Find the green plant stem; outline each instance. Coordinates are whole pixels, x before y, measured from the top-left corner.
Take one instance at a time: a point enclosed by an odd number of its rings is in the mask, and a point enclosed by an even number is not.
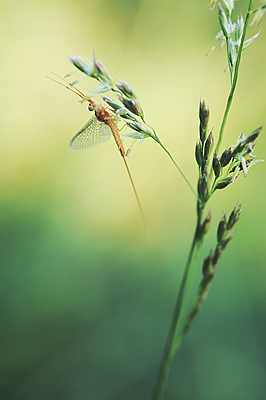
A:
[[[217,155],[223,138],[224,129],[232,102],[234,93],[236,86],[238,77],[239,69],[243,47],[244,42],[248,25],[250,17],[252,13],[252,9],[254,1],[255,0],[250,0],[248,9],[245,21],[243,32],[240,45],[235,68],[234,72],[234,76],[227,102],[226,107],[221,125],[219,135],[219,137],[216,148]]]
[[[263,6],[259,7],[256,9],[250,12],[250,14],[253,14],[259,11],[266,9],[266,5],[261,5]]]
[[[163,356],[155,389],[152,400],[161,400],[163,397],[164,390],[170,367],[174,357],[178,349],[182,342],[183,336],[183,325],[186,315],[188,304],[190,298],[195,272],[198,257],[202,242],[200,233],[200,229],[202,216],[204,210],[204,206],[198,208],[197,224],[191,248],[189,254],[183,277],[178,294],[173,316]]]
[[[206,203],[198,207],[197,224],[192,244],[181,284],[178,294],[173,316],[163,356],[155,389],[152,400],[162,400],[166,382],[172,361],[176,353],[182,342],[186,332],[189,326],[184,326],[189,301],[192,289],[197,261],[202,242],[202,238],[200,234],[200,229],[202,216]],[[220,129],[219,136],[216,148],[216,152],[218,153],[221,144],[226,123],[232,103],[233,97],[236,87],[244,42],[249,21],[252,11],[254,0],[250,0],[246,17],[241,41],[234,71],[232,72],[229,64],[231,76],[231,88],[229,94]],[[181,174],[196,197],[197,195],[185,176],[168,151],[162,144],[154,131],[154,138],[167,153],[178,169]],[[210,173],[213,174],[213,168]]]
[[[233,83],[233,70],[229,56],[230,52],[230,45],[229,38],[227,35],[226,39],[227,51],[228,60],[228,64],[230,73],[231,86]]]
[[[175,161],[171,154],[164,146],[159,139],[154,130],[153,129],[154,134],[153,138],[162,148],[168,155],[182,176],[183,178],[186,182],[192,192],[196,198],[198,197],[195,191],[190,183],[181,169]]]

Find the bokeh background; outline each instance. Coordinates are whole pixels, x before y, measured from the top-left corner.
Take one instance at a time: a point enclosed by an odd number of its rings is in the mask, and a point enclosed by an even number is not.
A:
[[[87,107],[68,91],[45,78],[51,71],[63,75],[74,70],[66,56],[75,54],[92,58],[93,48],[113,77],[128,81],[139,93],[147,120],[156,130],[163,143],[172,153],[191,182],[196,186],[197,170],[194,159],[194,147],[198,132],[198,102],[204,98],[211,109],[211,125],[217,135],[229,88],[225,51],[216,50],[205,58],[219,29],[217,11],[208,13],[208,1],[145,0],[7,1],[1,0],[1,80],[1,196],[0,343],[1,351],[0,398],[8,400],[131,400],[151,398],[177,292],[195,226],[195,199],[166,154],[151,140],[136,144],[129,161],[155,245],[149,247],[134,196],[121,159],[112,140],[91,150],[78,153],[69,152],[68,142],[89,118]],[[265,400],[266,258],[265,233],[265,164],[261,163],[251,169],[247,178],[240,177],[235,184],[215,196],[209,206],[213,214],[213,225],[201,255],[201,260],[215,241],[215,228],[223,211],[230,212],[237,201],[242,200],[244,210],[234,240],[224,254],[206,304],[176,358],[168,381],[165,399],[230,400]],[[266,121],[266,20],[248,36],[262,30],[257,42],[244,52],[238,85],[225,133],[223,146],[233,144],[242,129],[247,134]],[[265,159],[266,140],[263,132],[254,153]],[[88,93],[95,87],[95,82],[85,78],[80,83],[79,88]],[[248,1],[238,1],[236,11],[245,13]]]

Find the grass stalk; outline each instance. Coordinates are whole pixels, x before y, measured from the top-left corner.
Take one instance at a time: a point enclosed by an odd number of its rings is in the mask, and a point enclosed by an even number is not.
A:
[[[238,54],[235,67],[233,80],[227,102],[220,129],[218,141],[216,147],[216,151],[218,155],[219,150],[223,137],[224,130],[225,126],[231,106],[233,98],[233,97],[236,87],[238,76],[240,63],[243,49],[244,42],[246,34],[247,29],[252,11],[254,0],[250,0],[249,3],[248,9],[245,20],[244,27]]]
[[[199,234],[200,230],[202,216],[204,208],[199,206],[198,210],[197,223],[193,240],[186,265],[185,270],[178,294],[176,303],[168,336],[157,380],[155,389],[152,400],[162,400],[166,382],[171,364],[179,347],[182,342],[183,334],[183,324],[186,317],[186,313],[192,289],[197,261],[200,249],[202,244],[201,235]]]
[[[154,131],[154,135],[153,138],[162,148],[168,155],[176,167],[187,184],[195,197],[197,198],[198,197],[194,189],[188,180],[183,172],[174,159],[171,154],[164,146],[155,133]]]

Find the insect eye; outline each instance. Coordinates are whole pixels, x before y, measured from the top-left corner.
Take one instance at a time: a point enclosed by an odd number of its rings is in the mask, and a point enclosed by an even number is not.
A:
[[[89,111],[93,111],[94,109],[92,105],[90,104],[88,107]]]

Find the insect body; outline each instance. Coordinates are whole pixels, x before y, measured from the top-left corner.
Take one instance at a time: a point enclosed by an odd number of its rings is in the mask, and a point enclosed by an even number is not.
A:
[[[125,150],[120,136],[119,131],[113,119],[113,117],[104,107],[96,106],[95,102],[91,100],[87,100],[93,102],[89,106],[90,110],[95,112],[95,114],[82,128],[72,139],[70,143],[70,147],[72,151],[77,151],[90,148],[105,142],[113,135],[115,141],[117,145],[122,157],[125,157]]]
[[[101,121],[107,125],[111,131],[115,141],[117,145],[122,157],[124,158],[125,156],[125,150],[120,136],[119,131],[112,116],[109,113],[109,112],[102,107],[100,107],[94,111],[98,121]]]
[[[149,241],[151,244],[151,239],[137,191],[130,171],[126,160],[125,151],[119,132],[119,130],[116,124],[114,115],[109,112],[103,106],[99,106],[95,101],[87,97],[77,88],[72,85],[63,78],[58,77],[67,83],[67,86],[50,77],[50,79],[61,85],[81,97],[83,101],[87,100],[89,104],[88,109],[94,112],[94,114],[88,121],[72,139],[70,142],[70,148],[74,151],[78,151],[87,149],[103,143],[108,140],[109,140],[112,135],[122,157],[138,204]]]

